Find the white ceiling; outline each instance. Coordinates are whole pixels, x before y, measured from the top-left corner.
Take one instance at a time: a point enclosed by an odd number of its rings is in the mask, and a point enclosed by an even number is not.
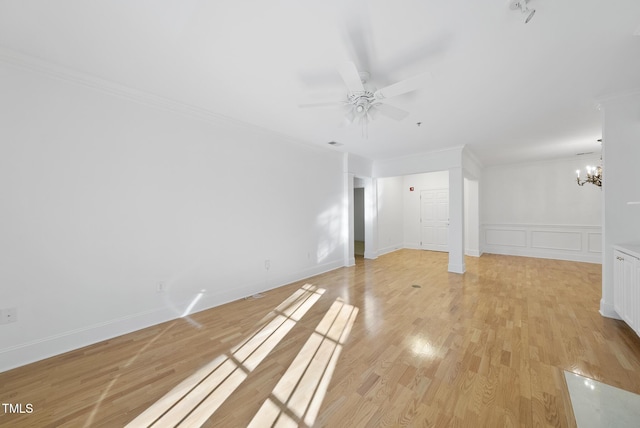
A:
[[[372,159],[386,159],[468,144],[485,165],[524,160],[571,156],[579,152],[600,151],[596,140],[601,137],[602,113],[596,108],[599,98],[640,88],[640,37],[634,34],[640,26],[640,0],[531,0],[528,6],[538,11],[527,25],[522,14],[509,9],[508,0],[438,0],[357,1],[249,0],[56,0],[0,0],[0,47],[133,88],[282,133],[308,143],[325,145],[330,141],[341,142],[341,149]],[[381,117],[370,125],[366,139],[358,126],[343,127],[341,108],[302,109],[297,106],[303,101],[337,99],[347,94],[337,68],[348,59],[371,74],[371,83],[379,88],[428,70],[432,77],[423,89],[394,98],[389,103],[412,112],[402,123]]]

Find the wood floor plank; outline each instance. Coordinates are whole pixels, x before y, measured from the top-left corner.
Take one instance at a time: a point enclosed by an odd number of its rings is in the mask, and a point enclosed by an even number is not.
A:
[[[594,264],[493,255],[466,259],[467,271],[464,275],[447,273],[447,254],[414,250],[400,250],[369,261],[358,257],[354,267],[339,269],[263,293],[264,298],[241,300],[106,341],[0,374],[0,403],[33,403],[33,414],[0,414],[0,427],[123,426],[135,419],[202,369],[250,344],[270,339],[254,335],[283,313],[291,316],[286,333],[273,339],[250,360],[231,387],[208,392],[206,382],[196,389],[200,395],[184,398],[185,414],[192,414],[190,404],[214,399],[217,410],[197,421],[207,427],[246,427],[263,405],[279,416],[277,425],[344,427],[496,427],[576,427],[563,373],[564,369],[636,393],[640,393],[640,339],[622,322],[602,317],[598,312],[601,295],[601,267]],[[279,382],[295,361],[320,324],[324,344],[319,352],[309,354],[302,379],[287,378],[287,385],[312,385],[299,390],[291,402],[281,402],[273,395]],[[345,320],[328,314],[337,301],[356,308],[350,330],[343,335]],[[310,290],[323,290],[299,317],[294,313]],[[298,412],[313,397],[323,397],[322,402],[314,402],[306,425]],[[340,346],[336,359],[328,355]]]

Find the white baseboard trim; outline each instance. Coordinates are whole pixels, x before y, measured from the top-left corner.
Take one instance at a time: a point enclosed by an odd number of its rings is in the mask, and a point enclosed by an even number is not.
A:
[[[371,251],[365,251],[364,256],[365,259],[376,259],[378,256],[377,252]]]
[[[405,243],[403,247],[405,249],[411,249],[420,250],[422,249],[419,243]]]
[[[614,308],[613,304],[606,303],[603,299],[600,302],[600,311],[599,309],[600,314],[604,317],[620,320],[622,320],[622,319],[617,313]]]
[[[316,265],[292,274],[280,275],[270,279],[267,289],[274,289],[288,284],[306,279],[343,267],[344,267],[343,261],[337,260],[332,262]],[[245,292],[231,300],[230,301],[245,297],[265,290],[264,284],[260,285],[256,284],[254,287],[259,289],[250,293]]]
[[[13,346],[0,351],[0,373],[9,370],[87,346],[125,334],[178,318],[181,316],[169,308],[156,309],[68,331],[55,335]]]
[[[576,254],[547,251],[539,251],[528,249],[509,249],[490,247],[485,247],[482,253],[492,254],[517,256],[537,258],[559,260],[582,262],[598,264],[602,264],[601,255],[594,255]]]
[[[482,254],[483,253],[479,250],[472,250],[468,249],[464,251],[466,256],[476,257],[480,257]]]
[[[453,264],[449,263],[448,266],[448,272],[460,274],[464,274],[466,270],[466,266],[464,263],[460,264]]]
[[[401,244],[396,244],[398,245],[394,245],[383,248],[378,250],[377,254],[379,256],[393,252],[397,251],[404,248],[405,247]]]
[[[162,307],[95,324],[9,347],[0,350],[0,373],[9,370],[84,347],[165,322],[181,318],[183,313],[175,308],[188,308],[189,300]],[[263,292],[312,277],[344,266],[341,260],[311,267],[289,275],[283,275],[270,279],[267,283],[263,282],[203,296],[191,313],[194,313],[213,308],[258,293]]]

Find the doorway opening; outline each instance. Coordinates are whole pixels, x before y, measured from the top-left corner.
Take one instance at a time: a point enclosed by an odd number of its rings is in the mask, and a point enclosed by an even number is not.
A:
[[[354,255],[357,256],[363,257],[365,253],[365,196],[364,187],[354,187]]]

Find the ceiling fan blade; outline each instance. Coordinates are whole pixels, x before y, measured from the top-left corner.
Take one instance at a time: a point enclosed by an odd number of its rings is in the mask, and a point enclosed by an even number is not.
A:
[[[340,67],[339,72],[347,87],[350,92],[364,92],[364,87],[357,69],[353,62],[346,62]]]
[[[425,86],[427,82],[431,80],[432,76],[430,72],[426,72],[405,80],[401,81],[378,90],[374,94],[376,99],[380,100],[393,97],[419,89]]]
[[[298,107],[303,108],[307,108],[326,107],[332,107],[344,105],[346,103],[343,101],[328,101],[326,102],[301,103],[297,105],[299,106]]]
[[[374,110],[379,113],[392,119],[398,121],[402,120],[409,116],[409,112],[400,108],[387,104],[377,103],[372,106],[370,110]]]
[[[353,110],[352,108],[348,110],[344,118],[347,125],[351,125],[355,120],[356,119],[356,115],[354,109]]]
[[[407,44],[394,50],[393,54],[385,62],[377,68],[376,73],[383,75],[389,75],[395,71],[403,69],[420,64],[426,65],[427,61],[430,65],[434,60],[439,60],[450,47],[454,38],[450,32],[444,32],[433,38],[414,44]]]
[[[341,12],[340,16],[343,16],[342,25],[342,34],[343,42],[348,51],[349,57],[355,64],[358,70],[373,72],[372,66],[375,62],[373,56],[375,49],[372,34],[373,34],[370,14],[367,0],[351,0],[347,2],[341,2],[340,8]]]

